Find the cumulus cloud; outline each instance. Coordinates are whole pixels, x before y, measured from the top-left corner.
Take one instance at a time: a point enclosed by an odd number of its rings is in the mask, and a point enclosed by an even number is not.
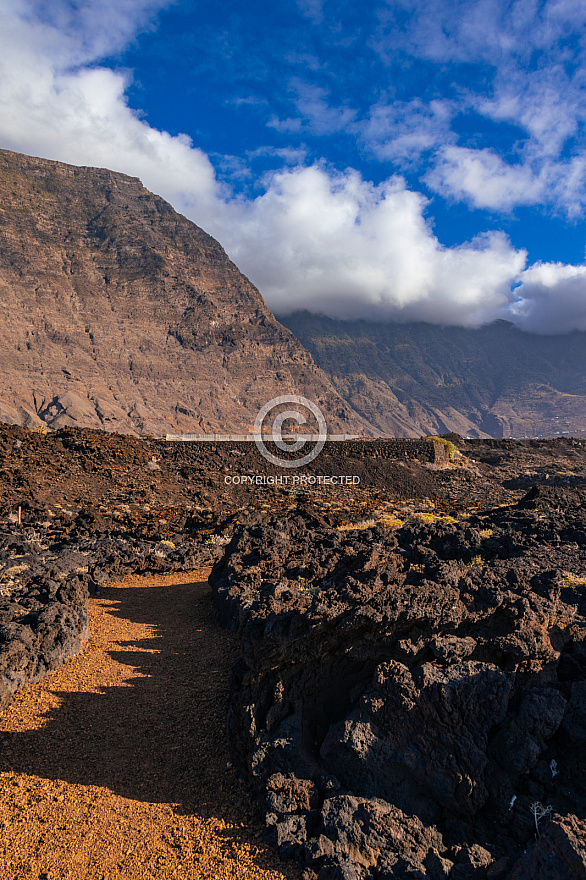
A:
[[[136,176],[222,242],[233,259],[260,288],[270,306],[279,313],[305,307],[335,316],[427,321],[475,326],[498,317],[510,317],[529,330],[583,330],[585,267],[538,266],[525,270],[526,252],[515,250],[504,235],[491,233],[454,248],[442,247],[426,219],[426,199],[394,175],[376,187],[352,169],[339,174],[322,163],[281,169],[265,179],[265,192],[253,199],[235,195],[218,183],[210,159],[185,136],[155,130],[129,108],[125,97],[130,74],[100,66],[100,59],[113,48],[109,40],[111,21],[115,19],[118,49],[140,29],[147,27],[164,3],[153,0],[89,0],[75,7],[63,1],[48,5],[30,0],[7,0],[3,6],[0,33],[0,143],[7,148],[76,164],[104,166]],[[505,201],[541,184],[540,178],[519,180],[487,153],[478,165],[475,155],[445,152],[444,179],[453,187],[487,200],[489,176]],[[321,94],[304,92],[306,111],[322,111]]]
[[[402,178],[392,178],[377,187],[363,180],[356,171],[335,175],[318,166],[276,173],[265,195],[238,207],[238,222],[225,236],[230,252],[239,266],[258,283],[270,307],[282,314],[302,307],[341,317],[362,317],[428,321],[475,326],[492,319],[509,300],[511,278],[516,277],[525,265],[526,253],[514,250],[501,234],[487,235],[458,248],[443,248],[424,219],[425,197],[407,189]]]
[[[109,167],[144,179],[149,187],[175,201],[181,200],[210,217],[221,194],[211,163],[203,152],[195,148],[186,135],[174,137],[154,129],[129,109],[125,97],[129,76],[95,64],[104,51],[110,14],[119,29],[117,39],[135,32],[143,16],[152,15],[155,2],[94,0],[81,9],[86,12],[85,21],[61,28],[59,9],[69,7],[66,3],[51,5],[51,20],[45,22],[35,10],[36,5],[25,0],[11,0],[4,7],[0,24],[0,138],[3,147],[75,164]]]
[[[50,56],[56,68],[60,69],[94,62],[96,58],[102,58],[122,50],[139,32],[155,29],[157,12],[171,5],[176,0],[86,0],[73,4],[67,0],[53,0],[49,3],[44,0],[4,0],[0,13],[4,50],[17,49],[28,54],[35,53],[42,57]]]
[[[545,334],[565,333],[571,330],[586,330],[586,266],[574,266],[557,263],[537,263],[522,273],[520,286],[516,289],[517,300],[508,309],[508,317],[527,331]]]
[[[547,183],[547,177],[543,169],[538,175],[524,164],[512,165],[505,162],[500,156],[490,149],[472,149],[455,146],[447,146],[440,151],[440,156],[435,166],[426,176],[426,180],[432,189],[472,203],[475,207],[503,210],[510,210],[518,205],[531,205],[542,201],[544,189]]]
[[[508,211],[519,205],[544,203],[573,218],[583,213],[586,203],[586,179],[582,173],[586,155],[586,45],[580,36],[586,22],[586,7],[578,0],[548,0],[543,4],[530,0],[452,0],[388,0],[375,47],[387,64],[400,57],[408,67],[415,60],[432,66],[439,79],[447,69],[459,85],[451,96],[451,117],[460,120],[441,144],[436,140],[435,172],[428,179],[437,193],[484,208]],[[503,127],[503,137],[512,139],[508,146],[511,162],[505,162],[483,144],[461,143],[455,135],[469,114],[480,138],[483,130],[482,117],[494,123],[507,123],[518,129],[515,137]],[[419,108],[411,106],[402,120],[393,121],[387,140],[393,144],[393,130],[399,140],[403,129],[430,133],[430,121],[425,126]],[[376,127],[366,130],[365,136],[374,135],[373,149],[379,149]]]

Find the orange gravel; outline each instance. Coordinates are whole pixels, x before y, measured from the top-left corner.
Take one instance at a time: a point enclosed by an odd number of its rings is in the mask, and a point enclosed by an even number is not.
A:
[[[264,845],[247,792],[230,768],[224,724],[230,666],[236,654],[236,638],[216,625],[206,578],[209,571],[158,577],[130,577],[103,590],[99,598],[90,600],[91,639],[77,656],[44,681],[22,690],[0,720],[0,880],[86,880],[173,880],[224,880],[297,880],[301,874]]]

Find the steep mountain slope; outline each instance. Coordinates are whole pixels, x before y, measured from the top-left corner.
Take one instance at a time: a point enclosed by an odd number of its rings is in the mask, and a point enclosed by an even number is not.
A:
[[[443,327],[421,323],[399,324],[375,324],[359,321],[337,321],[303,311],[279,319],[290,328],[332,380],[339,393],[362,415],[382,433],[406,436],[452,431],[475,437],[492,436],[551,436],[563,432],[578,434],[586,431],[586,333],[574,333],[563,336],[538,336],[521,331],[503,320],[474,331],[458,327]]]
[[[133,433],[247,431],[261,406],[277,394],[304,394],[324,410],[330,431],[363,433],[365,426],[344,401],[294,336],[276,321],[257,290],[234,266],[216,241],[142,186],[140,180],[102,169],[77,167],[0,150],[0,420],[31,426],[75,424]]]

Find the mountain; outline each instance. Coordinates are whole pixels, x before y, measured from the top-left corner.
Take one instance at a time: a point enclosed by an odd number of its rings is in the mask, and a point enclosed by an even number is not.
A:
[[[290,393],[304,395],[324,411],[330,432],[406,436],[453,431],[473,437],[536,436],[586,432],[586,333],[562,336],[534,336],[502,321],[476,330],[420,324],[386,324],[336,320],[303,312],[275,319],[256,288],[241,274],[216,241],[133,178],[104,169],[79,167],[0,150],[0,420],[30,427],[80,425],[127,433],[248,433],[260,408],[274,397]]]
[[[553,436],[559,433],[580,434],[586,432],[586,332],[555,336],[540,336],[523,332],[508,322],[499,321],[475,330],[458,327],[445,327],[422,323],[389,324],[336,320],[304,311],[279,318],[310,352],[346,401],[381,434],[408,436],[452,431],[473,437],[512,437]]]
[[[133,178],[104,169],[78,167],[1,150],[0,161],[0,420],[30,426],[82,425],[129,433],[202,432],[248,432],[260,407],[275,396],[294,392],[308,397],[325,412],[330,432],[363,433],[369,427],[351,410],[297,339],[273,317],[258,291],[239,271],[216,241]]]

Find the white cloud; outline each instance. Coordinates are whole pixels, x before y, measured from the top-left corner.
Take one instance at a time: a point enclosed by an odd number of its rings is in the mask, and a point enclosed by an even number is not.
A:
[[[148,22],[161,3],[97,0],[80,4],[85,16],[74,18],[69,3],[51,5],[52,20],[42,19],[39,7],[25,0],[9,0],[3,6],[0,33],[0,144],[8,148],[76,164],[104,166],[140,177],[145,184],[220,240],[240,267],[258,284],[271,308],[282,311],[305,307],[335,315],[425,320],[474,326],[499,316],[511,316],[523,326],[538,330],[570,328],[584,319],[584,267],[534,267],[524,272],[525,252],[514,250],[504,235],[490,234],[456,248],[442,248],[425,219],[425,197],[407,189],[401,178],[393,177],[376,187],[353,170],[338,175],[321,165],[283,169],[265,181],[265,192],[255,199],[235,198],[218,184],[209,158],[184,135],[175,136],[153,129],[127,106],[125,95],[129,75],[98,66],[112,27],[106,16],[115,16],[119,47]],[[501,204],[535,197],[542,178],[514,173],[490,153],[477,157],[473,151],[448,152],[444,154],[444,184],[470,198],[489,200],[496,187]],[[305,93],[306,106],[333,125],[335,117],[322,115],[321,95]],[[520,279],[522,283],[512,312],[510,286]],[[582,181],[584,168],[576,159],[572,173]]]
[[[422,154],[436,149],[441,145],[455,141],[455,135],[449,130],[454,108],[451,102],[443,100],[434,100],[427,104],[417,98],[407,102],[381,100],[371,108],[368,119],[362,128],[362,138],[367,147],[381,161],[390,160],[402,165],[417,162],[421,159]]]
[[[328,135],[352,129],[356,119],[357,111],[349,107],[334,107],[329,104],[327,90],[321,87],[307,83],[296,77],[290,82],[290,89],[295,95],[294,101],[300,116],[282,120],[273,115],[267,124],[281,132],[309,132],[316,136]]]
[[[489,99],[481,97],[476,103],[476,109],[484,116],[498,122],[509,122],[518,126],[526,131],[530,137],[527,147],[534,157],[557,157],[563,149],[565,143],[577,134],[586,109],[586,102],[582,100],[583,107],[577,102],[572,88],[565,89],[566,83],[560,81],[555,88],[551,78],[536,72],[529,82],[514,82],[514,73],[504,82],[498,83],[495,96]]]
[[[302,14],[314,22],[314,24],[319,24],[323,19],[323,10],[324,0],[297,0],[297,5]]]
[[[242,204],[232,229],[226,230],[224,240],[238,265],[258,284],[270,306],[281,314],[302,307],[337,316],[425,320],[475,326],[493,318],[509,300],[511,279],[523,269],[526,253],[514,250],[503,235],[492,234],[458,248],[442,248],[424,219],[425,200],[421,195],[407,189],[401,178],[393,178],[378,186],[364,181],[356,171],[334,176],[318,166],[278,173],[265,194],[251,203]]]
[[[545,334],[566,333],[573,330],[586,330],[586,266],[570,266],[557,263],[537,263],[522,273],[521,278],[522,282],[515,292],[518,298],[508,311],[508,316],[525,330]]]
[[[68,67],[89,63],[122,50],[141,31],[154,29],[158,12],[171,5],[176,0],[86,0],[73,4],[67,0],[4,0],[0,13],[2,27],[3,45],[27,52],[35,52],[41,56],[50,56],[57,69],[63,70]]]
[[[426,175],[426,181],[434,191],[470,202],[475,207],[507,211],[518,205],[529,205],[541,202],[547,181],[544,174],[535,175],[526,164],[511,165],[506,163],[494,151],[487,149],[472,149],[455,146],[448,146],[441,150],[436,166]]]
[[[573,220],[582,216],[586,203],[586,154],[578,155],[562,161],[521,161],[515,164],[506,163],[497,153],[489,149],[471,149],[451,145],[439,150],[435,164],[423,178],[432,190],[445,197],[466,202],[477,208],[503,212],[513,211],[517,206],[550,204]]]
[[[453,0],[388,0],[376,46],[385,62],[402,57],[411,65],[415,59],[434,64],[440,78],[450,69],[459,85],[452,97],[452,114],[476,129],[476,138],[483,138],[486,127],[480,119],[465,117],[470,111],[496,123],[508,123],[518,128],[517,142],[512,142],[514,132],[501,129],[513,160],[507,164],[490,149],[480,149],[455,137],[461,125],[450,131],[436,157],[437,171],[429,177],[436,191],[489,209],[510,210],[519,205],[542,203],[573,217],[583,212],[586,201],[586,182],[579,172],[586,158],[586,41],[581,37],[586,20],[586,5],[580,0],[547,0],[543,4],[530,0]],[[406,117],[395,122],[388,136],[390,145],[396,136],[399,145],[403,130],[423,131],[420,110],[415,106],[406,108]],[[400,8],[407,12],[406,20],[396,18]]]
[[[31,19],[30,4],[14,0],[3,9],[0,35],[0,139],[3,147],[75,164],[103,166],[142,178],[149,187],[175,201],[187,194],[187,202],[209,217],[221,195],[209,158],[193,146],[185,134],[175,137],[152,128],[128,108],[125,98],[127,78],[124,74],[94,65],[96,52],[102,52],[108,25],[102,19],[111,13],[126,39],[136,28],[138,11],[152,10],[154,3],[118,3],[118,15],[114,15],[112,0],[95,0],[87,5],[90,35],[79,31],[82,25],[61,32],[50,23],[40,24],[37,18]],[[101,23],[103,33],[92,31],[94,21]],[[85,66],[79,66],[79,57],[85,57]]]

